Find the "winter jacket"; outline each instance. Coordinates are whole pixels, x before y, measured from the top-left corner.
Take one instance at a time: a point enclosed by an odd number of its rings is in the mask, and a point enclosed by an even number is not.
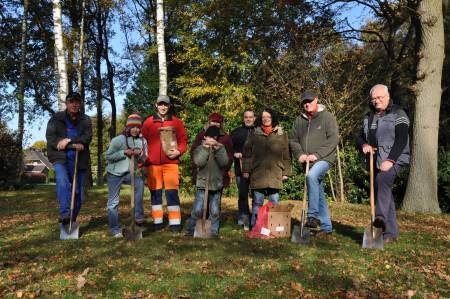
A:
[[[273,130],[272,134],[266,135],[260,127],[257,127],[252,134],[248,137],[244,147],[242,171],[250,173],[250,189],[263,189],[267,188],[282,189],[282,176],[289,176],[291,173],[291,162],[289,150],[288,137],[281,127],[277,126]]]
[[[361,134],[357,140],[357,144],[360,150],[365,143],[377,148],[376,155],[376,163],[378,168],[383,161],[387,160],[403,165],[409,164],[410,158],[409,133],[409,119],[405,111],[400,106],[393,104],[391,100],[385,112],[379,115],[377,120],[373,122],[375,115],[375,111],[372,105],[370,105],[370,111],[366,113],[363,122],[363,128]],[[373,132],[371,136],[371,131]]]
[[[218,137],[217,141],[222,144],[225,148],[228,158],[228,164],[222,168],[223,178],[223,183],[224,187],[228,187],[230,184],[229,170],[233,161],[233,144],[230,136],[224,132],[222,128],[221,128],[219,137]],[[201,145],[204,139],[204,135],[209,125],[205,125],[204,129],[201,130],[197,135],[191,147],[191,159],[193,167],[192,168],[192,183],[194,183],[198,180],[196,180],[197,169],[194,165],[193,156],[195,149]]]
[[[214,191],[221,190],[223,187],[223,169],[229,165],[229,158],[225,148],[222,144],[217,150],[212,150],[211,153],[214,157],[211,162],[211,169],[208,186],[209,190]],[[208,168],[209,148],[205,148],[204,146],[200,145],[194,150],[193,155],[193,162],[197,169],[196,188],[204,189],[206,185],[206,181],[208,173]]]
[[[319,109],[309,120],[308,116],[302,113],[294,122],[290,138],[290,145],[294,158],[298,159],[302,154],[314,154],[319,160],[323,160],[333,164],[336,158],[336,147],[338,144],[339,133],[337,123],[333,115],[326,110],[324,106],[320,104]]]
[[[142,150],[142,155],[135,158],[135,169],[137,169],[137,163],[143,163],[147,158],[147,145],[145,139],[141,138],[134,138],[131,136],[127,137],[123,134],[117,136],[112,139],[107,151],[106,152],[106,159],[108,163],[107,168],[106,167],[107,172],[116,176],[122,176],[128,173],[130,164],[130,158],[125,155],[125,150],[138,148]]]
[[[186,150],[187,148],[187,135],[182,121],[177,117],[169,114],[167,120],[164,120],[157,114],[146,119],[142,128],[142,136],[146,139],[148,146],[148,154],[147,163],[151,165],[172,164],[179,164],[179,159]],[[175,128],[178,149],[180,152],[180,156],[175,159],[169,159],[163,151],[160,136],[159,128],[168,126],[171,126]]]
[[[89,145],[92,139],[92,127],[90,118],[86,115],[80,112],[78,114],[75,122],[73,122],[65,110],[54,114],[48,122],[46,132],[47,146],[47,150],[49,161],[54,164],[59,163],[65,163],[67,160],[67,151],[73,150],[72,144],[83,144],[84,150],[79,152],[78,169],[84,170],[88,168],[89,160]],[[67,131],[66,118],[68,118],[70,122],[74,123],[76,129],[78,136],[74,138],[71,138],[71,142],[67,145],[65,150],[61,151],[57,150],[57,145],[63,138],[68,138]]]
[[[233,145],[233,149],[234,153],[243,153],[244,147],[246,141],[248,136],[254,131],[254,127],[253,126],[249,127],[242,125],[243,126],[239,127],[232,131],[231,135]],[[241,159],[234,158],[234,164],[235,174],[236,176],[240,176],[242,175],[241,168]]]

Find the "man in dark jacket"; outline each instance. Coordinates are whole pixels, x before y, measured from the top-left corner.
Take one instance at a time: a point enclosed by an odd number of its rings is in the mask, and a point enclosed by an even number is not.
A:
[[[75,203],[72,220],[75,222],[80,210],[84,198],[84,184],[89,158],[89,147],[92,137],[91,119],[80,110],[82,103],[81,96],[77,93],[73,92],[66,96],[66,110],[55,113],[48,122],[46,132],[48,157],[50,161],[54,165],[56,182],[56,191],[60,206],[59,211],[60,218],[59,221],[64,225],[68,224],[70,220],[70,205],[72,185],[75,166],[75,155],[77,150],[79,154],[77,172]]]
[[[336,158],[336,147],[338,143],[338,126],[334,116],[325,109],[325,106],[318,104],[318,97],[314,92],[306,91],[301,95],[301,101],[304,112],[294,121],[290,142],[291,150],[295,158],[301,163],[308,161],[313,164],[306,178],[309,204],[308,209],[306,227],[315,228],[320,227],[321,233],[327,234],[332,232],[332,225],[326,199],[323,188],[323,178]]]
[[[402,108],[393,104],[386,85],[376,84],[370,91],[371,100],[369,104],[370,110],[364,117],[363,126],[363,130],[357,140],[357,144],[364,154],[371,153],[376,148],[375,186],[376,202],[376,215],[373,225],[383,230],[385,242],[395,241],[399,235],[396,217],[395,202],[392,192],[392,188],[394,181],[402,166],[409,164],[410,155],[409,144],[409,118]]]
[[[239,127],[232,131],[231,136],[233,145],[234,155],[234,165],[236,180],[237,185],[239,194],[238,203],[238,225],[243,225],[244,229],[248,229],[249,223],[249,219],[250,213],[248,201],[249,189],[249,180],[242,177],[242,154],[244,149],[244,145],[246,141],[248,136],[254,131],[254,124],[256,119],[254,111],[250,109],[246,109],[243,114],[243,124]]]

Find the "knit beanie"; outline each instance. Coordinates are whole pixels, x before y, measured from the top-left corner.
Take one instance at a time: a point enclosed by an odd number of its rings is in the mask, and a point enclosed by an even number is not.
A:
[[[141,127],[142,125],[142,120],[141,116],[137,113],[133,113],[128,116],[126,124],[126,127],[136,127],[134,126]]]
[[[210,122],[211,121],[219,123],[223,122],[224,118],[220,113],[214,112],[215,113],[211,113],[208,118]]]

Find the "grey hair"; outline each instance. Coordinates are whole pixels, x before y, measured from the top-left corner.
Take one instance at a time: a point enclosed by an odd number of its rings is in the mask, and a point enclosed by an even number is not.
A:
[[[389,94],[389,91],[387,86],[382,84],[377,84],[373,86],[370,90],[369,95],[372,96],[373,91],[378,88],[382,88],[385,92],[387,94]]]

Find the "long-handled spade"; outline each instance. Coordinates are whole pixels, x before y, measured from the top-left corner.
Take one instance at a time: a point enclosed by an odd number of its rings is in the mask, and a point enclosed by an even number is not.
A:
[[[126,239],[131,241],[136,240],[142,239],[142,230],[137,227],[135,221],[135,168],[134,155],[132,155],[130,159],[130,175],[131,185],[130,198],[131,198],[130,202],[131,220],[131,224],[129,227],[125,227],[123,230],[123,234]]]
[[[308,196],[307,189],[306,176],[308,175],[309,169],[309,161],[306,161],[305,179],[304,186],[304,194],[302,208],[301,213],[300,226],[296,225],[294,226],[291,238],[291,242],[293,242],[303,244],[308,244],[310,240],[310,229],[304,226],[305,222],[306,215],[307,209],[307,204]]]
[[[381,228],[377,228],[372,225],[375,219],[375,210],[374,187],[374,159],[373,157],[374,153],[372,149],[370,152],[370,200],[371,218],[371,222],[369,226],[365,229],[363,239],[362,247],[364,248],[383,249],[384,245],[382,230]]]
[[[205,189],[203,203],[203,212],[202,219],[197,220],[194,232],[194,238],[202,238],[204,239],[211,238],[212,234],[211,233],[211,220],[207,219],[206,218],[207,211],[208,207],[207,206],[209,191],[209,185],[211,170],[211,166],[213,157],[211,147],[209,149],[208,163],[207,161],[207,175],[205,185]]]
[[[60,239],[63,240],[74,239],[78,239],[79,237],[79,226],[77,222],[73,222],[74,203],[75,199],[76,191],[78,161],[78,154],[79,154],[78,150],[76,150],[75,157],[74,170],[73,177],[71,194],[70,211],[70,218],[68,228],[66,223],[66,225],[65,225],[61,223],[60,228]]]

